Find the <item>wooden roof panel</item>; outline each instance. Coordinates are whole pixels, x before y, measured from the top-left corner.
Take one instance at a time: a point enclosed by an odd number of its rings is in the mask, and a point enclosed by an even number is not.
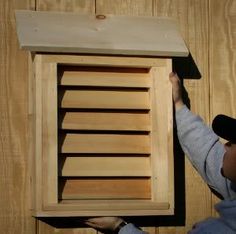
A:
[[[150,56],[188,56],[188,50],[180,34],[175,20],[164,17],[153,17],[127,16],[106,15],[104,19],[100,19],[94,15],[83,15],[74,13],[56,12],[46,12],[22,10],[18,10],[16,13],[17,32],[19,41],[21,48],[38,52],[72,53],[105,54],[133,55]]]

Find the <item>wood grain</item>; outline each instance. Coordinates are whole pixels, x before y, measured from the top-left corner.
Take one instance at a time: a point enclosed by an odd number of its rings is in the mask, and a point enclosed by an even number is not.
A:
[[[113,154],[117,153],[126,154],[150,154],[150,137],[147,135],[142,135],[108,134],[100,134],[102,133],[94,134],[85,134],[67,133],[64,138],[61,147],[61,153],[108,153]]]
[[[42,11],[50,11],[69,12],[73,12],[84,13],[86,14],[95,12],[95,7],[94,0],[79,0],[81,1],[75,0],[68,0],[70,1],[60,0],[55,1],[47,0],[37,0],[36,3],[36,9]]]
[[[140,109],[147,110],[150,108],[149,99],[149,94],[147,90],[142,91],[112,90],[114,91],[108,90],[104,90],[98,89],[96,90],[65,90],[58,94],[63,97],[61,97],[61,108],[84,108],[89,109],[87,108],[102,109]]]
[[[129,200],[122,200],[122,202],[119,200],[86,200],[88,201],[80,200],[63,200],[57,205],[52,204],[45,207],[45,211],[36,213],[38,217],[42,217],[42,215],[48,216],[59,217],[71,216],[72,217],[85,216],[83,217],[90,216],[131,216],[138,215],[142,216],[155,215],[165,215],[169,214],[169,204],[165,202],[155,202],[148,200],[133,200],[127,199]]]
[[[97,13],[105,13],[143,15],[150,15],[155,14],[159,16],[164,15],[172,16],[178,20],[184,38],[202,75],[202,80],[191,80],[184,83],[191,95],[191,105],[193,110],[201,115],[207,120],[209,110],[211,110],[211,119],[220,112],[234,116],[236,111],[234,106],[233,77],[235,77],[235,54],[233,50],[235,46],[234,29],[234,22],[233,17],[235,13],[234,1],[224,0],[202,0],[198,1],[178,0],[155,0],[151,1],[119,0],[98,0],[97,5]],[[0,73],[1,111],[1,138],[2,142],[0,155],[1,162],[0,166],[1,176],[0,185],[1,197],[0,201],[1,207],[1,232],[8,234],[18,233],[27,234],[32,234],[36,232],[32,221],[28,215],[27,174],[27,145],[26,139],[27,103],[26,99],[27,93],[27,80],[28,71],[26,54],[19,51],[14,30],[14,23],[13,9],[34,9],[36,1],[38,10],[74,11],[95,14],[95,0],[77,1],[73,0],[67,1],[63,0],[55,1],[45,0],[27,1],[13,1],[0,1],[0,14],[1,20],[0,31],[3,39],[0,43],[1,51],[0,58],[1,69]],[[147,227],[148,233],[184,234],[190,229],[192,224],[211,214],[209,210],[211,199],[208,190],[199,177],[194,171],[189,163],[186,163],[186,176],[187,180],[186,191],[187,218],[185,226],[181,227],[157,228]],[[86,229],[82,228],[72,229],[67,228],[63,229],[53,227],[40,221],[37,227],[37,233],[44,234],[92,234],[97,232],[93,229]],[[208,58],[207,50],[211,44],[211,51]],[[209,70],[211,75],[211,87],[209,83]],[[208,17],[209,13],[211,20],[209,29]],[[206,39],[210,28],[210,40]],[[208,105],[210,99],[210,107]]]
[[[236,118],[236,111],[235,104],[236,94],[235,90],[236,86],[235,80],[236,74],[235,66],[236,68],[236,51],[235,53],[236,45],[236,2],[227,0],[221,1],[218,0],[214,1],[210,0],[210,4],[209,13],[210,21],[209,25],[210,29],[210,62],[210,83],[211,97],[210,101],[211,111],[210,115],[211,121],[217,114],[223,114],[231,116]],[[212,202],[212,206],[220,200],[213,195]],[[216,212],[213,206],[212,211],[213,215],[216,215]]]
[[[96,3],[96,10],[97,14],[104,14],[133,15],[139,15],[152,16],[154,11],[153,4],[156,1],[144,0],[139,1],[131,0],[121,0],[123,1],[117,0],[97,0]],[[147,231],[151,234],[156,234],[157,230],[155,227],[149,227]]]
[[[152,77],[152,83],[151,98],[152,102],[151,115],[151,122],[152,126],[151,137],[151,147],[152,183],[153,188],[152,191],[152,199],[164,202],[168,201],[173,209],[174,207],[174,177],[173,172],[174,168],[173,163],[173,122],[172,91],[172,87],[168,79],[169,74],[171,71],[172,63],[169,59],[166,67],[156,69],[155,67],[151,69]]]
[[[122,91],[116,90],[112,91],[108,90],[105,91],[101,90],[66,90],[58,94],[62,96],[61,107],[64,108],[78,108],[111,109],[143,109],[145,110],[150,109],[149,96],[148,91]]]
[[[42,96],[40,97],[42,100],[42,106],[39,107],[42,113],[37,113],[42,119],[42,126],[36,124],[36,128],[42,128],[42,158],[44,166],[43,167],[44,180],[45,186],[43,186],[44,192],[44,198],[50,203],[57,203],[58,199],[57,197],[58,193],[57,172],[58,146],[58,134],[57,111],[57,64],[53,63],[43,64],[40,72],[41,76],[37,77],[37,71],[35,76],[39,79],[41,79],[42,85]],[[39,89],[39,87],[36,88]]]
[[[35,220],[31,217],[30,206],[31,208],[30,182],[30,169],[28,153],[28,144],[29,140],[28,129],[28,100],[27,96],[28,90],[28,53],[20,51],[16,35],[16,29],[14,19],[14,9],[27,9],[34,8],[34,2],[25,0],[19,1],[10,1],[0,1],[0,51],[1,49],[0,58],[0,208],[0,219],[1,233],[8,234],[35,234]]]
[[[212,105],[212,109],[211,118],[218,114],[224,114],[229,115],[235,118],[236,117],[235,100],[236,93],[235,92],[236,83],[235,82],[236,72],[235,68],[236,62],[236,55],[235,51],[236,45],[235,41],[236,37],[236,3],[233,1],[210,1],[210,39],[212,42],[210,45],[210,58],[211,78],[210,76],[212,95],[211,103]]]
[[[111,179],[113,178],[101,179],[91,179],[87,178],[83,179],[75,178],[76,179],[69,178],[61,179],[59,184],[61,192],[61,197],[59,194],[59,198],[66,199],[151,199],[151,186],[150,179],[144,179],[142,178],[138,179],[134,179],[126,178],[128,179],[121,178]]]
[[[150,86],[150,82],[149,75],[145,73],[144,74],[140,73],[119,73],[119,68],[118,70],[117,68],[118,72],[102,72],[80,71],[64,71],[64,72],[60,81],[60,84],[63,85],[69,86],[70,85],[75,86],[106,87],[134,87],[149,88]]]
[[[210,98],[209,87],[209,62],[208,58],[209,44],[208,32],[209,28],[208,13],[208,1],[202,0],[193,2],[186,0],[179,0],[175,1],[171,0],[154,0],[154,15],[170,16],[177,19],[183,37],[188,46],[193,59],[201,75],[201,79],[189,80],[184,80],[184,84],[191,102],[191,110],[195,113],[199,114],[208,124],[209,122],[209,109],[210,107],[209,102]],[[184,234],[191,230],[194,223],[210,216],[211,214],[211,193],[206,185],[188,161],[186,161],[185,168],[186,190],[186,223],[184,227],[171,228],[170,233]],[[192,71],[190,67],[185,67],[185,77],[190,78],[196,78],[196,74],[188,71]],[[168,229],[163,228],[159,228],[159,234],[163,234],[168,233]],[[197,203],[198,209],[196,206]]]
[[[143,0],[139,1],[133,0],[100,0],[96,1],[96,13],[99,14],[107,14],[126,15],[131,15],[148,16],[152,15],[152,1],[148,0]]]
[[[59,53],[75,53],[98,54],[102,54],[148,56],[188,56],[188,51],[185,44],[176,27],[176,23],[173,19],[153,17],[144,17],[107,15],[103,20],[99,20],[95,15],[65,13],[36,11],[16,11],[16,16],[17,30],[19,41],[21,48],[32,51]]]
[[[147,157],[88,157],[66,157],[60,161],[59,170],[59,176],[90,177],[113,177],[117,176],[121,177],[126,176],[141,177],[150,176],[151,174],[150,159]]]
[[[166,61],[160,58],[144,57],[139,57],[111,56],[103,56],[93,55],[95,56],[88,55],[78,56],[69,54],[66,56],[64,56],[60,54],[51,54],[46,56],[45,55],[44,61],[47,62],[56,62],[60,64],[69,64],[73,66],[75,65],[80,66],[86,66],[91,65],[92,71],[94,71],[94,64],[96,64],[96,66],[100,67],[100,70],[107,70],[117,69],[117,71],[121,72],[121,66],[123,70],[129,69],[133,70],[137,69],[140,73],[142,69],[143,70],[147,70],[154,66],[158,67],[161,66],[165,66],[166,62]]]
[[[62,129],[75,130],[107,130],[128,131],[151,131],[150,118],[149,113],[145,113],[115,112],[67,112],[62,114],[61,127]]]
[[[90,13],[94,14],[95,12],[95,0],[71,0],[67,1],[63,0],[56,1],[44,0],[36,0],[36,10],[51,11],[61,11],[76,12],[88,14]],[[79,228],[75,229],[71,228],[65,228],[59,229],[61,228],[55,228],[43,222],[39,221],[38,222],[37,229],[37,233],[40,234],[73,234],[77,233],[82,234],[94,234],[98,232],[94,229],[90,228]]]

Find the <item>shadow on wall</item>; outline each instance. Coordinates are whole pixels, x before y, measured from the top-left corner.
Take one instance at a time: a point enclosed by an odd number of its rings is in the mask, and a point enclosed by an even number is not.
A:
[[[141,216],[123,217],[127,222],[131,222],[137,225],[137,226],[148,227],[173,226],[185,226],[185,220],[186,214],[185,210],[186,206],[185,201],[185,158],[177,137],[176,125],[174,122],[174,165],[175,203],[175,214],[170,216]],[[201,75],[190,53],[189,57],[183,58],[173,58],[173,70],[178,74],[182,82],[184,78],[185,79],[200,79]],[[83,220],[88,218],[74,217],[65,218],[61,217],[57,218],[40,218],[38,219],[54,227],[59,228],[72,228],[87,227],[83,224]],[[190,100],[188,97],[188,93],[183,86],[183,98],[186,105],[190,108]]]
[[[185,88],[184,87],[183,80],[186,79],[199,79],[202,77],[200,72],[191,54],[190,52],[188,57],[179,57],[173,58],[173,71],[177,73],[181,80],[182,85],[183,89],[182,90],[182,94],[184,102],[189,109],[191,109],[190,100],[188,96],[188,94]]]
[[[185,79],[199,79],[201,78],[201,74],[191,54],[190,52],[188,57],[179,57],[173,58],[173,71],[175,71],[178,75],[180,78]]]

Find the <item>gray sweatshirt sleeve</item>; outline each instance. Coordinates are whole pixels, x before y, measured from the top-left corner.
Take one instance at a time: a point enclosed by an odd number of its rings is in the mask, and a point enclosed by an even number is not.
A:
[[[221,194],[225,199],[231,199],[236,197],[236,193],[231,189],[231,184],[229,180],[222,176],[221,171],[224,153],[225,153],[224,145],[220,143],[217,135],[206,125],[204,123],[200,117],[195,115],[185,106],[176,112],[176,116],[177,130],[178,138],[182,148],[186,155],[205,181],[211,187]]]
[[[119,234],[147,234],[147,232],[145,232],[139,229],[131,223],[130,223],[126,225],[120,229]]]

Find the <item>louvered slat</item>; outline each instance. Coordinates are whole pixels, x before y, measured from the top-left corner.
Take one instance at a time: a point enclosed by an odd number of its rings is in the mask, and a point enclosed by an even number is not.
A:
[[[62,108],[93,108],[114,109],[142,109],[146,110],[151,108],[150,107],[149,95],[148,91],[120,90],[106,90],[106,91],[98,89],[99,90],[66,90],[60,94],[62,96],[61,105]]]
[[[106,72],[74,71],[64,71],[62,77],[60,81],[60,85],[71,86],[94,86],[99,87],[97,86],[110,87],[144,87],[148,88],[150,87],[150,83],[149,74],[145,73],[128,73],[110,72]]]
[[[150,178],[119,178],[115,179],[109,178],[101,178],[103,179],[94,178],[90,179],[90,178],[69,178],[61,180],[61,185],[59,189],[61,193],[61,199],[151,199],[151,182]]]
[[[123,131],[121,130],[128,131],[150,131],[151,128],[150,123],[150,117],[149,113],[124,113],[120,112],[116,113],[102,112],[66,112],[62,118],[61,129],[82,130],[114,130]]]
[[[131,176],[138,177],[151,176],[150,161],[149,157],[136,157],[138,158],[130,157],[65,157],[64,160],[60,160],[59,168],[61,169],[61,176],[82,176],[97,177],[106,176],[110,177],[115,176]]]
[[[149,154],[151,150],[150,147],[150,139],[148,135],[136,135],[114,134],[81,134],[67,133],[64,139],[62,139],[61,153],[108,153],[141,154]]]

